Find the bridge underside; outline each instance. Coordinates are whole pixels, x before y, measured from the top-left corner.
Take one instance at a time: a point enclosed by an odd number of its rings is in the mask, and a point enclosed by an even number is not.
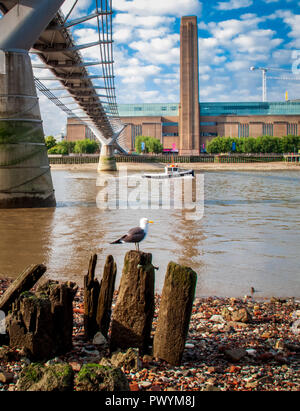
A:
[[[85,20],[66,21],[59,9],[65,0],[0,0],[0,9],[3,15],[0,21],[0,185],[0,208],[19,207],[41,207],[56,206],[46,147],[44,143],[44,135],[35,84],[29,52],[38,54],[43,64],[39,67],[49,69],[53,76],[44,80],[58,80],[62,86],[51,90],[66,90],[85,114],[89,125],[102,144],[101,158],[98,170],[115,169],[114,152],[115,147],[125,151],[116,141],[123,127],[113,121],[117,114],[117,106],[108,101],[110,110],[108,114],[104,107],[105,99],[115,95],[114,91],[113,72],[103,71],[103,76],[90,76],[86,67],[97,65],[105,66],[114,63],[107,60],[84,62],[79,50],[99,44],[104,44],[105,40],[99,37],[99,41],[85,45],[76,45],[68,28]],[[94,86],[92,79],[101,78],[105,81],[103,86]],[[107,43],[112,44],[112,39],[107,37]],[[111,10],[106,9],[105,14],[111,14]],[[98,9],[95,17],[101,15]],[[93,18],[93,14],[84,19]]]

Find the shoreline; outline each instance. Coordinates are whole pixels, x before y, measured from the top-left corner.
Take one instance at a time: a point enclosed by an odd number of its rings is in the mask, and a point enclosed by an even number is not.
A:
[[[179,167],[185,169],[193,169],[197,171],[274,171],[300,171],[300,163],[276,162],[266,162],[262,163],[180,163]],[[120,168],[125,167],[130,171],[159,171],[164,169],[165,165],[164,163],[117,163],[117,169],[120,170]],[[98,163],[87,163],[85,164],[51,164],[51,170],[69,170],[92,171],[97,171]]]
[[[252,298],[252,300],[260,304],[263,304],[267,302],[271,299],[286,300],[294,300],[296,304],[300,304],[300,293],[288,294],[281,294],[273,293],[260,296],[259,292],[255,291],[251,297],[250,297],[250,293],[244,294],[245,293],[237,294],[229,294],[225,295],[217,294],[198,294],[195,291],[195,301],[199,300],[203,301],[208,300],[220,300],[229,299],[244,300],[250,298]],[[1,295],[1,288],[3,288],[3,284],[9,284],[16,280],[17,276],[14,277],[0,273],[0,297]],[[157,298],[161,298],[162,290],[155,289],[155,294]],[[63,278],[55,278],[56,281],[63,282],[70,281],[70,279],[62,277]],[[76,282],[80,289],[84,288],[83,287],[82,283]],[[49,281],[52,277],[45,274],[44,276]],[[116,285],[116,291],[119,287],[119,285]],[[101,278],[95,277],[101,281]]]
[[[212,297],[210,298],[195,298],[182,362],[180,366],[173,366],[153,357],[150,352],[146,355],[139,355],[138,369],[124,370],[131,391],[263,391],[299,391],[299,337],[292,330],[291,323],[296,321],[300,314],[300,303],[292,299],[273,298],[265,302],[259,302],[249,297],[245,299]],[[84,339],[83,330],[83,289],[79,288],[73,304],[74,325],[73,330],[73,350],[48,361],[52,363],[69,363],[76,376],[84,364],[99,363],[103,357],[98,346]],[[21,372],[30,361],[20,349],[1,347],[0,352],[0,368],[11,376],[9,381],[0,383],[0,391],[14,391]],[[224,317],[223,309],[248,311],[248,318],[233,321]],[[151,336],[155,333],[161,297],[155,295],[155,311]],[[11,282],[0,281],[0,297]],[[116,290],[111,311],[113,312],[118,294]]]

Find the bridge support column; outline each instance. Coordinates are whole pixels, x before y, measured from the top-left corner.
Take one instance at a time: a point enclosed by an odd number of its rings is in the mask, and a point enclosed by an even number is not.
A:
[[[55,15],[65,0],[18,0],[12,7],[0,20],[0,157],[0,208],[54,207],[56,204],[44,136],[38,100],[33,75],[31,62],[28,52]]]
[[[110,144],[102,144],[98,168],[98,172],[107,171],[117,171],[116,160],[114,154],[114,145]]]
[[[23,50],[0,52],[0,208],[54,207],[56,205],[48,158],[39,106],[32,69],[31,61],[27,51]]]

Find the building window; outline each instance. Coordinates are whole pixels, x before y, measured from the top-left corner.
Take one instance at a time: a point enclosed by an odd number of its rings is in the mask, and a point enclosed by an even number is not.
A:
[[[134,107],[134,111],[142,111],[142,107],[136,107],[138,106]]]
[[[201,122],[200,125],[203,126],[215,126],[218,124],[215,122]]]
[[[298,135],[298,125],[295,123],[291,123],[287,124],[287,135],[291,135],[296,136]]]
[[[178,128],[178,122],[164,122],[166,123],[162,123],[163,128],[164,127],[171,126],[177,126]]]
[[[179,135],[177,131],[176,133],[163,133],[162,135],[163,137],[174,136],[172,137],[177,136]]]
[[[238,131],[238,135],[239,139],[241,137],[249,137],[249,124],[239,124]]]
[[[207,132],[201,132],[200,135],[202,137],[217,137],[218,135],[217,133]]]
[[[142,125],[132,125],[132,136],[131,134],[132,142],[132,146],[134,149],[135,145],[135,141],[137,136],[142,135]]]
[[[263,124],[263,136],[273,136],[273,124]]]

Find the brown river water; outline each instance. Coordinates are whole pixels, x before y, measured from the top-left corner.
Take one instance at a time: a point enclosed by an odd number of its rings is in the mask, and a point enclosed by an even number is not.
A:
[[[147,217],[155,222],[150,228],[148,236],[141,245],[141,250],[153,253],[153,263],[160,268],[156,273],[156,291],[161,291],[168,262],[173,261],[189,266],[198,273],[197,296],[232,296],[241,297],[250,292],[250,288],[254,286],[256,298],[300,296],[300,171],[244,172],[204,172],[204,217],[198,220],[187,220],[180,209],[113,209],[104,210],[97,207],[95,200],[100,187],[96,187],[97,172],[91,171],[53,170],[52,175],[56,193],[57,209],[36,209],[0,210],[0,277],[16,277],[28,264],[43,263],[48,267],[47,276],[52,279],[76,281],[81,286],[87,270],[89,257],[92,252],[98,254],[97,276],[100,280],[106,255],[112,254],[115,258],[118,268],[117,286],[120,280],[125,252],[135,247],[129,244],[117,245],[108,244],[127,232],[129,228],[137,226],[141,217]]]

